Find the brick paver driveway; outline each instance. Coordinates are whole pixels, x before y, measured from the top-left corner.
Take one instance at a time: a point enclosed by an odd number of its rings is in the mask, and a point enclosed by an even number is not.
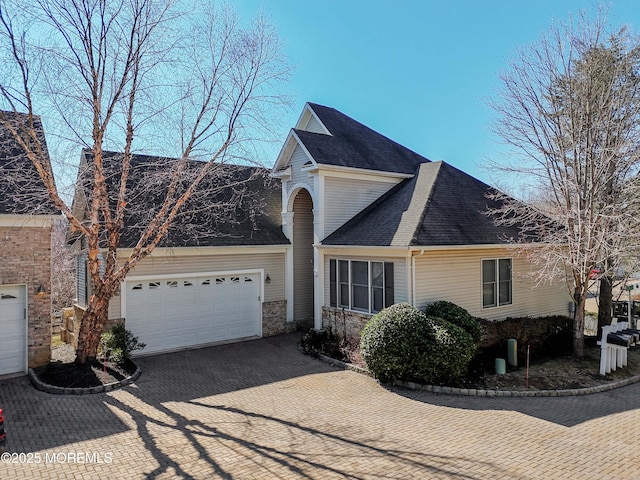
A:
[[[558,398],[470,398],[391,390],[362,375],[335,369],[295,351],[295,334],[268,339],[138,359],[145,372],[135,385],[111,393],[86,396],[55,396],[35,391],[24,377],[0,381],[0,404],[6,411],[7,451],[24,454],[0,466],[0,478],[56,479],[193,478],[274,479],[278,478],[343,479],[429,478],[438,479],[635,479],[640,478],[640,412],[640,384],[596,395]]]

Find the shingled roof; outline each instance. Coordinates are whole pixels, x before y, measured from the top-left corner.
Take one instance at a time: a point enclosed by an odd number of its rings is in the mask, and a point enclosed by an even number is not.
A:
[[[189,200],[183,207],[160,245],[166,247],[216,246],[277,245],[290,244],[281,229],[281,186],[279,181],[269,178],[267,168],[222,164],[216,164]],[[128,184],[129,193],[124,227],[120,243],[121,248],[134,247],[140,235],[163,201],[169,178],[168,171],[177,163],[176,159],[142,155],[135,155],[132,160]],[[122,153],[105,152],[104,160],[110,171],[107,181],[113,207],[120,178]],[[188,166],[187,178],[201,166],[200,162],[191,161]],[[86,164],[90,165],[92,157],[90,151],[84,151]],[[85,188],[89,200],[89,188]]]
[[[496,207],[498,203],[487,198],[486,194],[494,191],[491,187],[445,162],[435,162],[421,165],[415,177],[403,181],[322,241],[322,245],[407,246],[443,246],[505,244],[509,238],[518,238],[519,232],[517,227],[499,227],[494,224],[493,219],[485,214],[488,208]]]
[[[313,103],[308,104],[332,135],[314,133],[296,129],[294,131],[307,150],[318,164],[322,164],[397,173],[412,174],[416,171],[419,165],[429,160],[353,119],[335,109]]]
[[[7,129],[0,125],[0,214],[33,215],[52,215],[58,213],[49,197],[48,193],[37,172],[32,162],[27,158],[26,153]],[[4,111],[0,113],[3,118],[26,124],[28,117],[24,114]],[[48,155],[44,133],[39,117],[35,117],[34,126],[39,135],[39,139],[44,148],[45,155]]]

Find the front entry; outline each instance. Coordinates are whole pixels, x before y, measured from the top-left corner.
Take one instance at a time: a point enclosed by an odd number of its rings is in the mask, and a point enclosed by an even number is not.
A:
[[[314,253],[313,246],[314,238],[313,203],[309,193],[302,188],[296,195],[293,205],[293,255],[294,277],[294,320],[313,327],[314,297],[314,267],[313,263]]]

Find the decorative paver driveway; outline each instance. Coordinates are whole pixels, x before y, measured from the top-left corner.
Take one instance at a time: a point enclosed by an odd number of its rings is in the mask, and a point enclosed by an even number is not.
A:
[[[295,350],[296,334],[261,340],[138,359],[145,372],[135,385],[111,393],[82,396],[55,396],[34,390],[25,377],[0,381],[0,406],[5,409],[8,451],[16,454],[0,467],[0,478],[57,479],[191,478],[276,479],[431,479],[640,479],[640,385],[636,384],[613,391],[581,397],[539,398],[470,398],[388,389],[365,376],[335,369],[301,354]]]

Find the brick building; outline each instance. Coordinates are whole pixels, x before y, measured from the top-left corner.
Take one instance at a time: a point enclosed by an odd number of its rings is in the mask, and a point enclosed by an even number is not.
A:
[[[37,367],[45,364],[50,360],[51,340],[51,228],[56,215],[47,193],[32,164],[7,129],[0,130],[0,375],[25,373],[28,367]],[[27,121],[26,116],[0,111],[0,121],[13,118],[19,121]],[[39,139],[46,156],[46,144],[43,133]],[[36,119],[38,131],[42,132],[40,121]]]

